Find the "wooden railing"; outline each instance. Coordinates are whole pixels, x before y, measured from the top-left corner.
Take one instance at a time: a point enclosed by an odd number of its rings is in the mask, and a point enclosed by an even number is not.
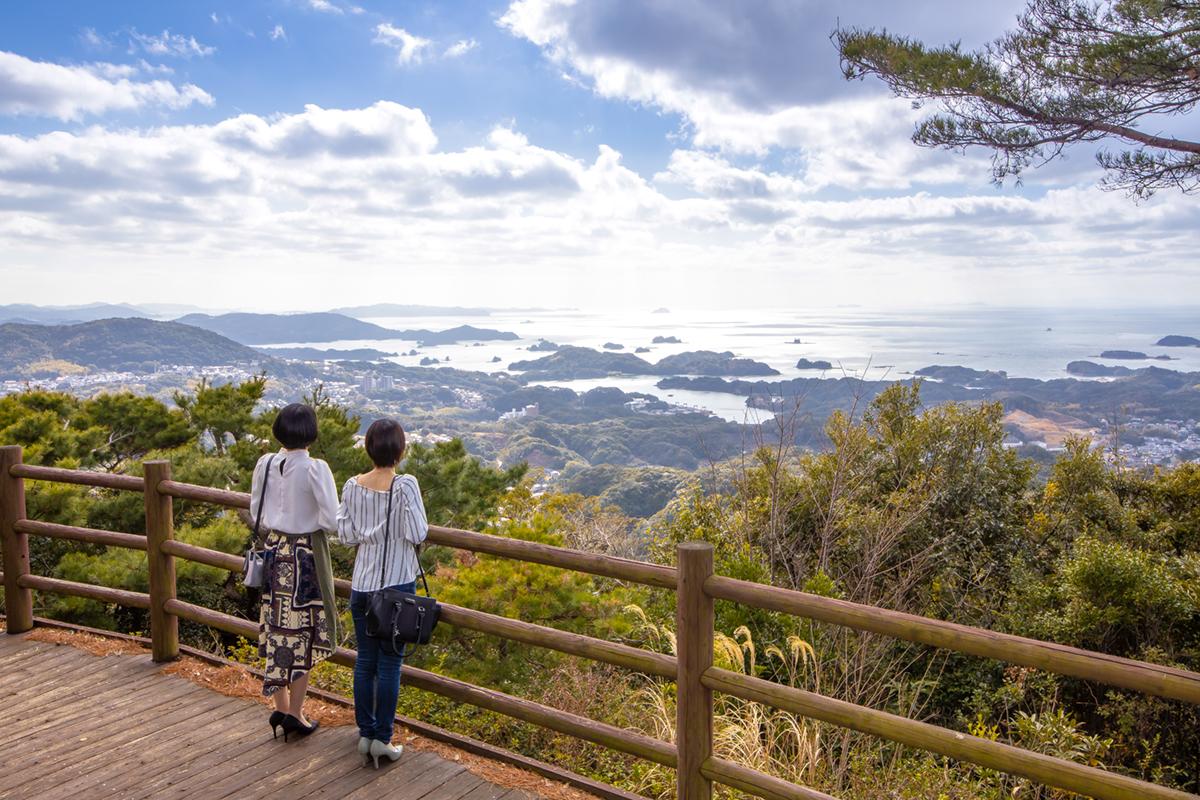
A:
[[[713,753],[713,692],[720,692],[919,749],[1103,800],[1198,800],[1196,795],[715,667],[713,662],[714,600],[730,601],[972,655],[986,657],[1200,705],[1200,674],[912,615],[714,575],[711,545],[687,542],[679,546],[676,568],[437,526],[429,528],[430,543],[587,573],[676,591],[676,657],[452,605],[442,607],[445,623],[677,681],[676,741],[669,742],[407,665],[402,670],[406,684],[676,769],[678,798],[709,800],[713,781],[768,800],[833,800],[827,795],[731,762]],[[182,499],[247,509],[248,494],[174,482],[169,461],[145,461],[144,478],[25,465],[20,446],[0,447],[0,533],[8,633],[20,633],[33,627],[32,590],[65,594],[149,610],[153,659],[164,662],[179,656],[178,619],[185,619],[248,638],[258,637],[258,623],[179,600],[175,592],[175,557],[230,570],[240,570],[242,558],[174,540],[173,500]],[[146,514],[146,534],[104,531],[26,519],[23,482],[26,478],[144,493]],[[34,575],[29,571],[28,538],[30,534],[146,551],[149,568],[149,594]],[[355,652],[339,647],[332,660],[352,666]],[[337,594],[348,597],[349,582],[338,580]]]

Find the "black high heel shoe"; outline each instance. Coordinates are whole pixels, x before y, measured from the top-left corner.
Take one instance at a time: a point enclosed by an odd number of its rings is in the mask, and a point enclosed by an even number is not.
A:
[[[280,711],[277,710],[272,712],[269,718],[269,724],[272,728],[273,732],[273,738],[278,738],[278,729],[282,726],[287,715]]]
[[[284,741],[288,742],[288,736],[293,733],[301,737],[308,736],[317,730],[320,723],[314,720],[310,725],[306,726],[296,717],[291,715],[286,715],[281,724],[284,731]]]

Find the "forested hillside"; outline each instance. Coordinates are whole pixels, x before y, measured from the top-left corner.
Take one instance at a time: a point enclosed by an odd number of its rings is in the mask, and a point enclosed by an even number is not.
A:
[[[534,496],[523,464],[504,471],[479,463],[457,441],[412,447],[405,468],[419,478],[431,521],[513,537],[671,563],[677,542],[700,538],[714,543],[718,573],[1191,669],[1200,669],[1200,465],[1150,473],[1114,470],[1084,442],[1073,442],[1041,481],[1033,465],[1005,447],[999,404],[922,406],[920,384],[887,387],[858,416],[835,412],[824,425],[830,449],[812,453],[765,441],[756,451],[689,475],[670,472],[657,477],[674,499],[649,521],[636,521],[599,499],[561,492]],[[1194,707],[976,658],[957,656],[719,603],[717,659],[727,668],[1185,789],[1200,792],[1200,716]],[[88,400],[37,390],[0,397],[0,443],[24,445],[26,462],[137,474],[145,457],[170,457],[177,480],[245,490],[253,462],[272,446],[262,379],[179,394],[172,406],[134,395],[105,395]],[[850,800],[1060,798],[1024,781],[880,743],[806,719],[720,696],[716,736],[720,750],[741,762]],[[673,644],[674,600],[665,593],[524,563],[433,548],[426,552],[435,593],[447,602],[666,651]],[[671,683],[442,625],[418,665],[659,736],[675,724]],[[658,798],[674,795],[668,771],[406,688],[401,711]],[[30,556],[35,573],[146,591],[148,574],[141,553],[33,536]],[[143,525],[141,496],[32,481],[27,483],[29,517],[114,530],[139,531]],[[255,599],[227,572],[180,561],[179,594],[184,599],[255,619]],[[177,536],[186,541],[238,554],[249,540],[246,520],[211,507],[178,502]],[[313,454],[328,460],[339,481],[367,467],[353,440],[361,421],[316,393],[321,432]],[[37,613],[132,632],[146,629],[145,612],[39,592]],[[252,647],[183,622],[183,636],[192,643],[252,660]],[[313,679],[348,694],[349,672],[323,663]],[[612,483],[613,475],[579,473],[565,484],[584,493]],[[353,551],[335,546],[336,570],[348,574]]]

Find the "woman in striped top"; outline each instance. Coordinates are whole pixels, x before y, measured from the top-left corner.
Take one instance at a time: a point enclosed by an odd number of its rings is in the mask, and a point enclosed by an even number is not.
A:
[[[399,758],[403,747],[390,745],[398,697],[402,657],[366,634],[366,618],[370,593],[389,586],[413,592],[418,567],[416,547],[427,538],[428,524],[417,480],[412,475],[396,475],[396,468],[405,451],[405,437],[401,425],[393,419],[379,419],[368,428],[365,439],[366,450],[376,467],[370,472],[351,478],[344,486],[336,523],[340,542],[357,548],[352,578],[351,609],[358,649],[353,684],[360,753],[377,761],[382,756],[394,761]]]

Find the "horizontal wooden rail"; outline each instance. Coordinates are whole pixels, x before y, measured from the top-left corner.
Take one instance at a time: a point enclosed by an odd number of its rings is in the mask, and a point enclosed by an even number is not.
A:
[[[403,666],[403,679],[410,685],[465,703],[490,710],[671,767],[675,766],[675,749],[670,743],[545,706],[540,704],[415,668]],[[165,602],[165,610],[180,617],[248,638],[256,638],[260,632],[258,624],[173,598]],[[332,661],[348,666],[353,666],[355,651],[339,647]]]
[[[14,525],[15,530],[25,534],[72,540],[144,551],[148,549],[145,535],[124,533],[31,520],[18,520]]]
[[[162,552],[194,562],[232,571],[241,571],[244,565],[243,557],[238,556],[186,543],[176,540],[170,540],[162,543],[161,548]]]
[[[675,657],[609,641],[448,604],[441,604],[441,621],[451,625],[532,645],[544,647],[568,654],[611,664],[644,673],[672,679],[676,677],[677,665]]]
[[[250,505],[250,496],[246,493],[201,486],[170,480],[159,481],[158,488],[159,492],[176,498],[210,503],[230,507],[248,509]]]
[[[428,542],[455,548],[493,555],[638,583],[660,588],[675,589],[678,581],[676,568],[651,563],[603,555],[538,543],[439,526],[429,526]]]
[[[1028,778],[1043,784],[1103,800],[1197,800],[1197,796],[1062,759],[1037,753],[1014,746],[977,737],[880,711],[718,668],[709,668],[702,677],[703,683],[711,689],[916,748],[1003,772]]]
[[[1169,667],[919,616],[871,606],[714,575],[704,583],[706,592],[716,599],[727,600],[972,655],[991,658],[1200,705],[1200,674]]]
[[[164,601],[164,610],[181,618],[209,626],[236,635],[251,639],[258,639],[260,632],[258,623],[174,598]]]
[[[671,743],[542,705],[537,703],[419,669],[405,666],[402,670],[403,678],[408,684],[457,701],[496,712],[669,767],[675,767],[677,759],[675,749]]]
[[[150,598],[148,594],[59,579],[28,574],[19,576],[18,583],[24,588],[85,598],[103,602],[144,609],[150,609]]]
[[[721,758],[711,757],[703,763],[701,770],[706,778],[736,789],[770,800],[838,800],[822,792],[794,784]]]
[[[14,477],[63,483],[140,492],[144,491],[144,481],[141,477],[109,473],[21,464],[10,467],[10,475]]]

